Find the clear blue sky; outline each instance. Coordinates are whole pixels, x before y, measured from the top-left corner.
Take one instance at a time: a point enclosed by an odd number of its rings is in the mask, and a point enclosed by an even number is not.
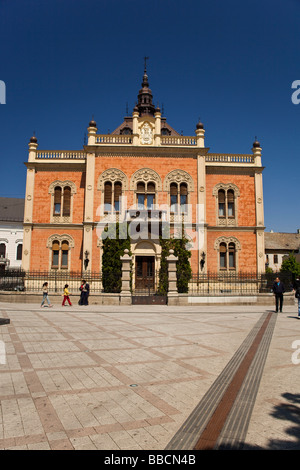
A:
[[[254,0],[204,0],[153,0],[149,2],[137,0],[0,0],[0,79],[6,83],[6,105],[0,105],[1,196],[24,197],[26,172],[25,162],[28,157],[28,141],[35,130],[40,150],[82,149],[87,125],[94,114],[100,134],[115,129],[122,121],[126,113],[126,102],[131,113],[134,106],[143,75],[143,56],[149,56],[148,73],[155,104],[163,105],[168,122],[177,130],[185,135],[193,135],[199,115],[206,128],[206,144],[213,153],[251,153],[252,144],[256,135],[263,148],[265,220],[266,230],[294,232],[300,227],[299,194],[300,171],[300,106],[292,103],[292,82],[300,78],[300,0]]]

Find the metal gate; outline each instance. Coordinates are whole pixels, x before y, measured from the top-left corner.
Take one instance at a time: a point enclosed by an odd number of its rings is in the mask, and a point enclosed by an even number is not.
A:
[[[163,305],[167,304],[167,295],[158,295],[157,291],[158,283],[158,273],[155,272],[155,260],[154,256],[136,256],[135,262],[135,266],[134,285],[132,297],[132,305]]]

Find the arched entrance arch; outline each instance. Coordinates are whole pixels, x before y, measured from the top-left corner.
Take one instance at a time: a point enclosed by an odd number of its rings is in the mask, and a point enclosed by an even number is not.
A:
[[[159,244],[149,241],[142,240],[138,242],[132,246],[133,262],[134,271],[133,282],[134,291],[141,290],[155,291],[157,287],[158,283],[158,274],[160,266],[161,248]]]

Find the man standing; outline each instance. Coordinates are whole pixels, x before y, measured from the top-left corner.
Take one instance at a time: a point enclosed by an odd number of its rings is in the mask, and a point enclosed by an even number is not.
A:
[[[285,288],[283,283],[280,280],[277,276],[273,285],[273,292],[275,296],[276,306],[276,312],[278,312],[278,304],[280,308],[280,312],[282,312],[283,300],[283,293],[285,292]]]
[[[298,303],[298,317],[300,320],[300,280],[298,276],[296,280],[295,280],[293,288],[294,288],[295,294],[296,299],[297,297]]]

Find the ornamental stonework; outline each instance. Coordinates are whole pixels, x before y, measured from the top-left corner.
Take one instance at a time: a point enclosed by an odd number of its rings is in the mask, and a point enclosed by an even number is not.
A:
[[[176,169],[168,173],[164,180],[164,191],[170,191],[170,184],[173,183],[181,184],[182,183],[186,183],[188,186],[189,193],[190,192],[194,191],[194,185],[193,178],[185,171],[180,169]]]
[[[162,191],[162,182],[160,177],[158,173],[155,171],[151,169],[147,168],[142,168],[144,169],[137,170],[132,176],[130,182],[130,189],[132,190],[136,190],[136,186],[138,182],[145,182],[143,183],[154,182],[156,185],[156,190],[158,191]]]

